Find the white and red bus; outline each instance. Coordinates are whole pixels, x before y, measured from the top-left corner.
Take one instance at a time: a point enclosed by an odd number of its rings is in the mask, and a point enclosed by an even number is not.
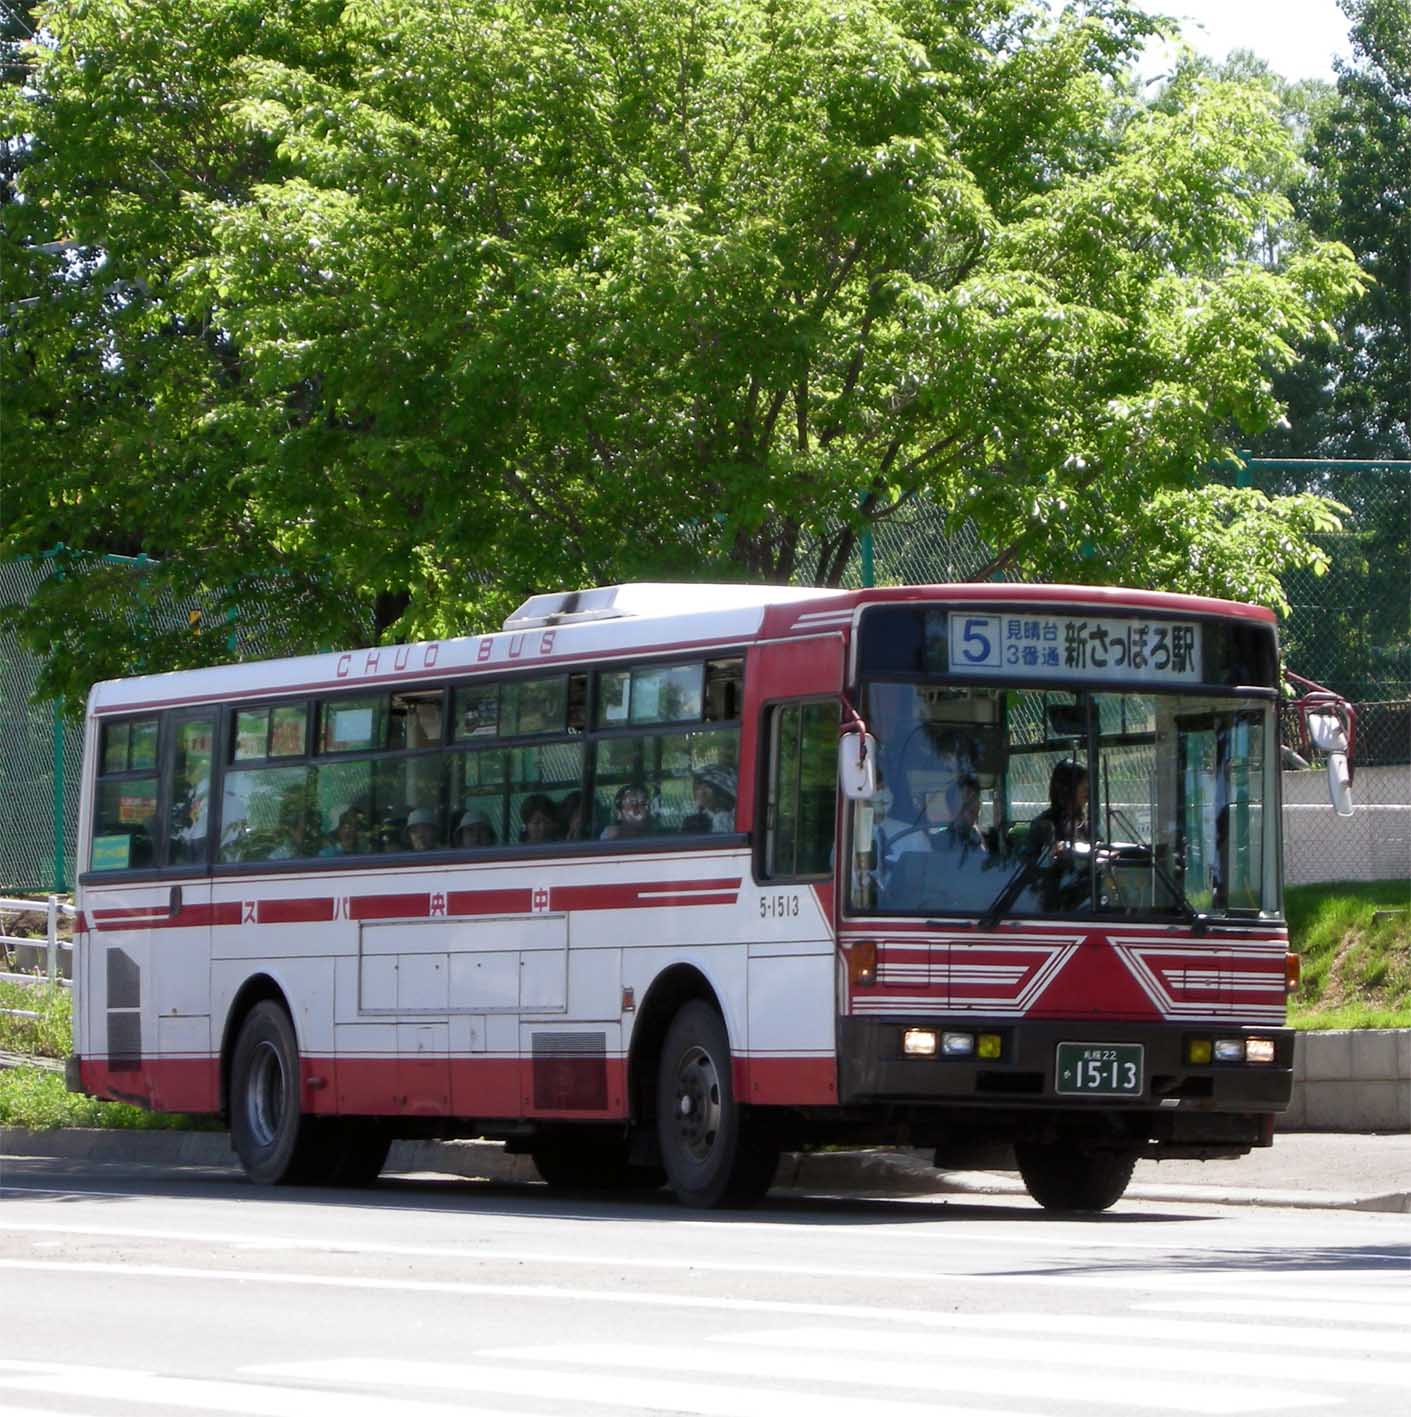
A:
[[[781,1149],[858,1140],[936,1147],[941,1163],[979,1147],[1011,1146],[1031,1194],[1050,1208],[1101,1209],[1120,1197],[1138,1156],[1232,1156],[1271,1142],[1273,1118],[1290,1100],[1293,1047],[1284,1001],[1296,970],[1281,915],[1279,673],[1274,619],[1266,610],[1215,600],[1115,589],[990,584],[844,591],[733,586],[630,585],[531,598],[500,633],[106,682],[89,697],[81,822],[73,1088],[158,1109],[227,1117],[238,1156],[255,1182],[369,1182],[396,1136],[495,1136],[531,1156],[550,1185],[669,1186],[689,1205],[747,1200],[767,1189]]]

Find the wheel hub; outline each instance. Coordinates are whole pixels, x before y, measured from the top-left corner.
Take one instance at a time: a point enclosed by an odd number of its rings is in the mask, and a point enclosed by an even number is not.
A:
[[[676,1103],[677,1131],[684,1150],[696,1162],[704,1162],[714,1148],[719,1131],[721,1115],[721,1089],[718,1071],[710,1054],[698,1046],[692,1048],[683,1056],[678,1070]]]

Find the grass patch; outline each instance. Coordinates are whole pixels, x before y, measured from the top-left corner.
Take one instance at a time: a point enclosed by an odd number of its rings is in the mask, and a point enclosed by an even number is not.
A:
[[[1290,1022],[1302,1029],[1411,1027],[1411,885],[1402,880],[1364,883],[1332,883],[1288,888],[1285,901],[1292,948],[1302,956],[1302,985],[1290,1003]]]
[[[128,1104],[99,1101],[68,1092],[61,1074],[43,1069],[22,1067],[0,1071],[0,1125],[39,1130],[81,1127],[142,1130],[187,1130],[208,1125],[208,1119],[195,1120],[182,1115],[150,1112]]]
[[[32,986],[0,981],[0,1009],[15,1009],[38,1013],[38,1019],[19,1018],[0,1012],[0,1051],[62,1060],[71,1050],[71,991],[42,981]]]

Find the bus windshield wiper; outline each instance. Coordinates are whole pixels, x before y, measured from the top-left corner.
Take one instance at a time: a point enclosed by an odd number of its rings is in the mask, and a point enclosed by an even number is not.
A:
[[[994,898],[979,922],[981,929],[991,929],[1010,910],[1021,893],[1038,875],[1044,860],[1050,854],[1051,846],[1046,844],[1038,856],[1022,861]]]

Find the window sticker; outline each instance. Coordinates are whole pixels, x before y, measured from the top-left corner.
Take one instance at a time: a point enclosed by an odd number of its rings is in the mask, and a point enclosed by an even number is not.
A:
[[[94,871],[119,870],[129,867],[132,837],[126,833],[94,837],[89,867]]]

